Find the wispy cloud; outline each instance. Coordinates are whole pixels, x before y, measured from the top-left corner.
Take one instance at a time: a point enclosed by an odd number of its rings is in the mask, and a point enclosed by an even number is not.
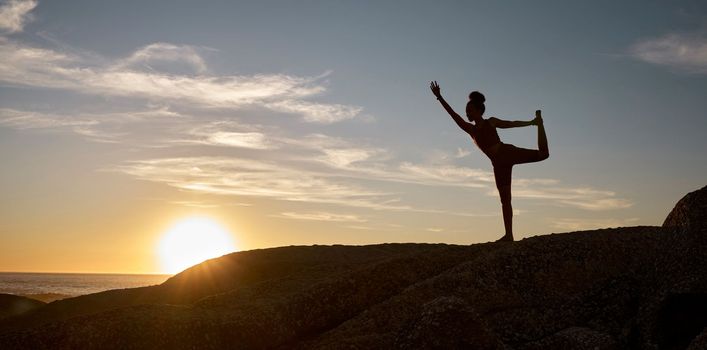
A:
[[[144,68],[155,71],[161,71],[165,70],[165,63],[167,63],[167,69],[172,68],[176,64],[178,68],[184,68],[180,64],[193,71],[193,73],[205,73],[207,70],[207,64],[198,52],[197,48],[187,45],[177,45],[159,42],[151,44],[141,48],[134,52],[127,58],[118,60],[111,68],[114,70],[119,70],[129,68],[138,70]]]
[[[0,125],[10,127],[17,129],[44,129],[67,128],[82,126],[90,126],[98,124],[98,121],[87,118],[80,118],[51,114],[47,114],[36,112],[18,110],[6,108],[0,108]]]
[[[208,135],[207,140],[210,143],[216,145],[222,145],[239,147],[257,149],[265,149],[269,148],[264,134],[256,132],[218,132]]]
[[[707,34],[703,33],[696,34],[676,33],[671,33],[663,36],[641,40],[633,45],[629,49],[629,53],[638,59],[649,63],[667,66],[678,70],[696,73],[707,73]]]
[[[332,176],[340,176],[377,181],[383,181],[434,186],[456,186],[464,188],[486,188],[495,181],[491,171],[458,166],[447,163],[430,163],[396,162],[391,152],[384,148],[320,134],[311,134],[299,139],[281,139],[281,143],[315,152],[304,156],[300,160],[325,165]]]
[[[603,219],[569,218],[555,218],[548,220],[552,226],[559,229],[572,231],[614,227],[620,227],[634,225],[638,222],[638,218],[614,219],[615,218]]]
[[[137,123],[146,124],[167,122],[182,119],[182,115],[164,107],[151,108],[153,109],[125,112],[76,113],[72,114],[60,114],[4,108],[0,108],[0,126],[8,127],[21,130],[34,129],[69,132],[81,135],[92,141],[116,143],[123,142],[136,132],[128,126]],[[149,135],[152,139],[155,135]]]
[[[252,159],[241,159],[221,157],[189,157],[187,158],[172,158],[134,161],[106,170],[122,172],[143,180],[165,183],[179,189],[213,194],[266,197],[280,200],[316,203],[325,203],[374,209],[407,210],[408,206],[395,204],[400,200],[392,197],[392,193],[370,190],[351,184],[322,177],[300,168],[293,168],[278,164]]]
[[[617,197],[615,192],[609,191],[599,190],[587,187],[569,187],[555,186],[551,187],[533,186],[532,188],[528,187],[513,188],[513,198],[526,198],[552,200],[559,204],[592,211],[605,210],[622,209],[630,207],[634,204],[631,201]]]
[[[352,214],[341,214],[326,212],[283,212],[277,215],[272,215],[273,217],[277,217],[291,219],[301,220],[316,221],[339,222],[366,222],[367,220],[360,217],[360,216]]]
[[[268,103],[265,105],[273,110],[303,115],[305,121],[311,122],[324,123],[328,124],[353,118],[363,111],[361,107],[337,104],[326,104],[316,103],[300,100],[285,99]]]
[[[169,203],[185,206],[187,207],[200,208],[215,208],[220,206],[218,204],[199,202],[201,201],[173,201]]]
[[[25,25],[31,18],[30,11],[37,6],[37,0],[9,0],[0,7],[0,29],[13,33],[22,31]]]
[[[30,47],[4,40],[0,46],[0,52],[5,58],[0,66],[0,79],[17,84],[43,87],[71,89],[85,93],[138,97],[143,96],[172,101],[183,100],[207,106],[239,107],[276,97],[309,96],[323,91],[324,87],[314,84],[316,77],[299,77],[280,75],[227,76],[228,77],[171,75],[158,72],[144,72],[113,67],[92,67],[75,57],[46,49]]]
[[[616,195],[612,194],[605,198],[588,195],[590,196],[583,195],[577,196],[578,198],[574,200],[561,200],[558,202],[571,206],[583,209],[595,211],[602,210],[622,209],[631,207],[633,203],[625,199],[617,198],[610,198]],[[570,192],[576,192],[575,188]]]
[[[231,120],[227,121],[221,120],[217,120],[205,123],[201,122],[197,125],[192,126],[177,137],[182,137],[182,139],[170,141],[174,143],[199,144],[204,145],[234,147],[262,150],[269,149],[274,149],[279,147],[266,134],[264,130],[260,127],[248,125]]]
[[[376,150],[368,148],[334,148],[330,149],[323,149],[324,157],[318,159],[337,168],[344,168],[354,163],[364,161],[369,159],[376,154]]]
[[[269,149],[273,147],[264,134],[251,127],[232,121],[215,121],[201,120],[191,115],[176,112],[167,107],[158,106],[147,109],[119,112],[86,112],[70,114],[57,114],[11,109],[0,109],[0,125],[17,129],[45,129],[70,132],[85,136],[91,141],[124,143],[134,147],[162,148],[185,145],[201,146],[199,145],[233,147],[255,149]]]
[[[29,46],[0,37],[0,56],[4,57],[0,65],[0,81],[20,85],[71,90],[86,94],[141,98],[177,104],[187,103],[192,107],[214,107],[231,108],[260,107],[276,111],[301,115],[304,121],[316,123],[330,123],[353,118],[361,111],[361,107],[347,105],[319,103],[305,100],[326,91],[324,78],[329,75],[330,71],[320,75],[304,77],[282,74],[266,74],[221,76],[201,74],[207,70],[206,64],[193,47],[161,43],[151,44],[139,49],[127,57],[108,64],[93,62],[88,58],[43,48]],[[155,70],[142,70],[135,68],[142,65],[154,69],[158,63],[173,64],[188,64],[200,74],[178,74]]]
[[[409,162],[403,162],[399,168],[403,179],[413,179],[423,180],[429,184],[444,185],[450,185],[464,187],[469,187],[484,188],[494,181],[494,177],[492,172],[485,170],[471,168],[451,165],[442,165],[434,164],[430,165],[416,164]]]
[[[310,134],[302,136],[295,138],[288,139],[283,141],[289,144],[299,147],[314,149],[318,149],[334,147],[347,147],[351,145],[351,143],[344,139],[339,137],[336,137],[319,133],[310,133]]]
[[[409,162],[395,162],[392,153],[387,149],[364,143],[320,134],[312,134],[296,139],[281,139],[283,144],[313,151],[314,153],[300,159],[328,166],[329,170],[338,175],[369,180],[398,182],[403,183],[429,185],[443,185],[476,188],[484,188],[493,182],[493,173],[485,170],[462,167],[447,163],[424,164]]]
[[[341,227],[343,227],[356,230],[367,231],[377,232],[394,231],[399,231],[401,230],[401,226],[384,225],[376,225],[378,226],[370,225],[348,225],[344,226]]]
[[[458,146],[455,156],[455,158],[463,158],[471,154],[471,151],[467,149],[459,147]]]

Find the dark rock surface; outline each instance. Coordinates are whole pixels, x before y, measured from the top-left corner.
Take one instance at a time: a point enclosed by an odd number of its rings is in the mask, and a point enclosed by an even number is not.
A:
[[[529,350],[555,349],[593,350],[607,350],[620,349],[612,336],[599,332],[590,328],[582,327],[570,327],[537,341],[526,344],[524,348]]]
[[[687,194],[678,202],[666,218],[662,227],[672,227],[684,231],[703,232],[707,232],[707,186],[703,188]]]
[[[707,326],[701,333],[700,335],[693,340],[687,349],[688,350],[702,350],[707,349]]]
[[[0,293],[0,319],[18,315],[26,313],[32,310],[36,309],[45,305],[45,303],[40,301],[20,296]]]
[[[114,291],[57,301],[21,315],[0,320],[0,348],[111,349],[193,348],[366,349],[377,348],[430,349],[667,349],[704,348],[707,323],[707,242],[703,234],[707,187],[685,196],[668,216],[664,227],[627,227],[538,236],[513,243],[491,243],[462,246],[435,244],[392,244],[365,246],[333,246],[287,247],[235,253],[194,266],[158,286]]]
[[[488,327],[483,320],[471,307],[465,300],[457,297],[440,297],[422,306],[417,316],[413,316],[400,331],[396,340],[396,348],[405,349],[506,349],[505,345]]]

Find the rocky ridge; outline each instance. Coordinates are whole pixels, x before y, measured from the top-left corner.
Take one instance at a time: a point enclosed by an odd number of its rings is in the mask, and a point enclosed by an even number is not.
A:
[[[234,253],[202,263],[179,274],[159,286],[112,291],[57,301],[18,315],[0,320],[0,348],[90,348],[113,349],[185,348],[322,349],[337,348],[524,349],[703,349],[707,341],[707,186],[682,198],[660,227],[645,226],[614,228],[539,236],[512,243],[490,243],[461,246],[437,244],[390,244],[366,246],[328,246],[286,247]]]

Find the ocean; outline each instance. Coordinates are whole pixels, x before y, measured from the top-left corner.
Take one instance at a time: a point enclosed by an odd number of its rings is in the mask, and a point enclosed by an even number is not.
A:
[[[132,288],[160,284],[172,275],[149,275],[127,274],[90,274],[68,273],[24,273],[0,272],[0,293],[4,293],[25,296],[47,302],[68,297],[83,295],[114,289]]]

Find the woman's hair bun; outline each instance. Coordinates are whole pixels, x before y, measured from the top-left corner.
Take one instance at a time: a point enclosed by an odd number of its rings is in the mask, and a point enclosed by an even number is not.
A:
[[[483,94],[477,91],[474,91],[469,94],[469,100],[479,104],[483,104],[485,102],[485,98]]]

